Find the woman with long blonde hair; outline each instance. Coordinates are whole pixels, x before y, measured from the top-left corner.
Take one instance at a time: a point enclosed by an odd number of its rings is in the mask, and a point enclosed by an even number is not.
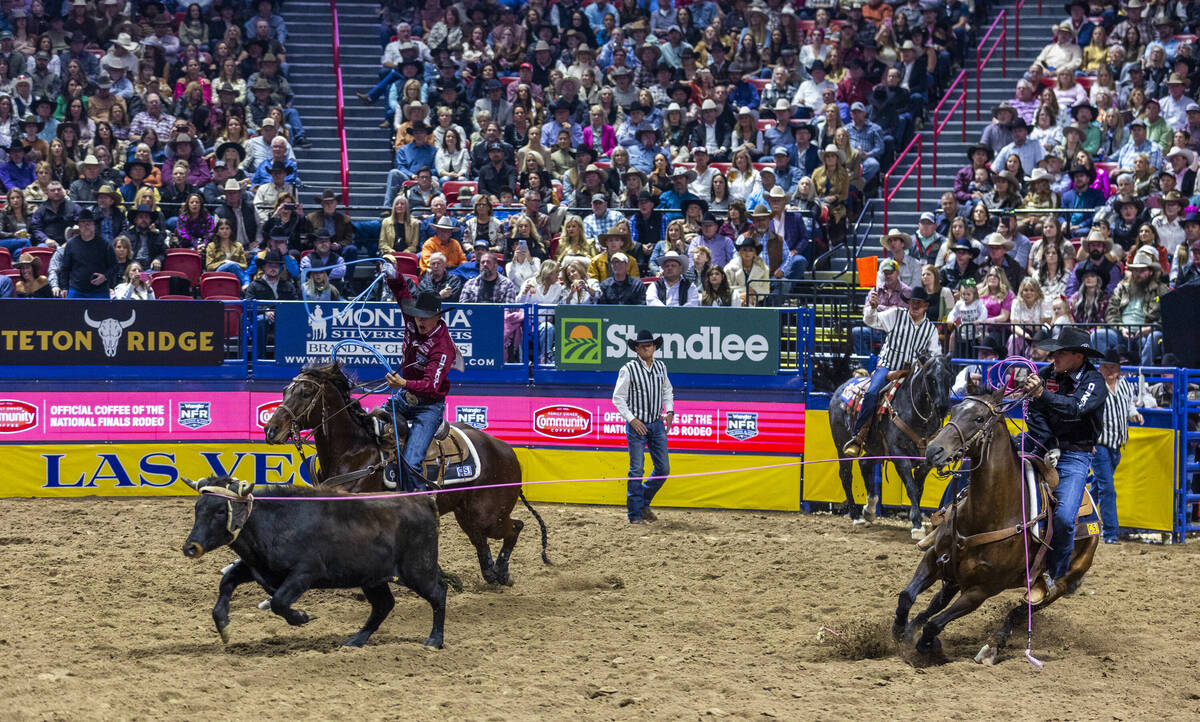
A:
[[[568,215],[562,226],[557,252],[557,261],[565,267],[573,260],[582,259],[587,262],[598,253],[595,244],[586,237],[582,219],[576,215]]]

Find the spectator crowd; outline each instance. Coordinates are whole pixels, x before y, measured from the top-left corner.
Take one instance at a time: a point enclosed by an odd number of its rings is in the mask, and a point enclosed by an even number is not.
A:
[[[940,300],[931,307],[935,319],[950,323],[956,356],[1034,354],[1030,343],[1055,323],[1086,327],[1099,350],[1115,349],[1126,362],[1148,365],[1161,361],[1161,297],[1176,287],[1200,284],[1200,194],[1195,182],[1200,138],[1200,66],[1194,33],[1200,26],[1197,2],[1067,2],[1046,46],[1015,86],[1013,98],[992,109],[992,118],[955,177],[953,188],[942,195],[939,212],[923,214],[910,235],[902,229],[888,230],[878,282],[885,304],[901,303],[909,288],[921,283]],[[855,352],[868,354],[878,335],[866,328],[854,330]]]

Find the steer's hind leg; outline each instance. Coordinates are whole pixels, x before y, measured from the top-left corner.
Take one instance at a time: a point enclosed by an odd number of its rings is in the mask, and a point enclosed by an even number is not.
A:
[[[370,615],[361,630],[344,643],[344,646],[362,647],[389,614],[395,605],[394,596],[386,583],[373,586],[365,586],[361,588],[372,608]]]
[[[309,615],[302,610],[294,609],[291,605],[297,601],[311,586],[307,576],[295,572],[286,578],[270,599],[270,607],[272,612],[282,617],[292,626],[300,626],[310,621]]]

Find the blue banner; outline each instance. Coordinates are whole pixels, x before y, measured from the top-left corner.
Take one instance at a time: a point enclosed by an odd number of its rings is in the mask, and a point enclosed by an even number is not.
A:
[[[276,335],[275,364],[300,367],[309,363],[329,363],[334,347],[344,341],[350,342],[338,348],[338,360],[351,367],[379,369],[378,357],[360,341],[365,341],[386,359],[391,368],[399,368],[403,348],[404,324],[402,312],[397,304],[384,302],[360,303],[347,311],[347,303],[312,303],[285,302],[276,304]],[[496,304],[445,306],[443,318],[462,357],[468,374],[473,370],[495,370],[503,367],[504,306]]]

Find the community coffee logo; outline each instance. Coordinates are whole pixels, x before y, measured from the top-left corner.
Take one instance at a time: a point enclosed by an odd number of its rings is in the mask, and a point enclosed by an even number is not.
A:
[[[757,436],[759,432],[758,423],[758,413],[746,412],[727,412],[726,417],[726,434],[733,438],[744,441]]]
[[[0,433],[16,433],[35,428],[37,424],[37,407],[24,401],[5,399],[0,399]]]
[[[257,422],[260,427],[265,429],[269,421],[276,411],[282,404],[282,400],[274,401],[259,405],[256,412]]]
[[[456,421],[470,426],[479,430],[485,430],[488,426],[488,406],[456,406]]]
[[[601,363],[601,319],[562,319],[562,345],[561,360],[562,364],[593,365]]]
[[[555,405],[537,409],[534,413],[533,422],[535,431],[545,436],[556,439],[570,439],[584,436],[590,433],[592,429],[592,413],[584,409],[568,405]]]

